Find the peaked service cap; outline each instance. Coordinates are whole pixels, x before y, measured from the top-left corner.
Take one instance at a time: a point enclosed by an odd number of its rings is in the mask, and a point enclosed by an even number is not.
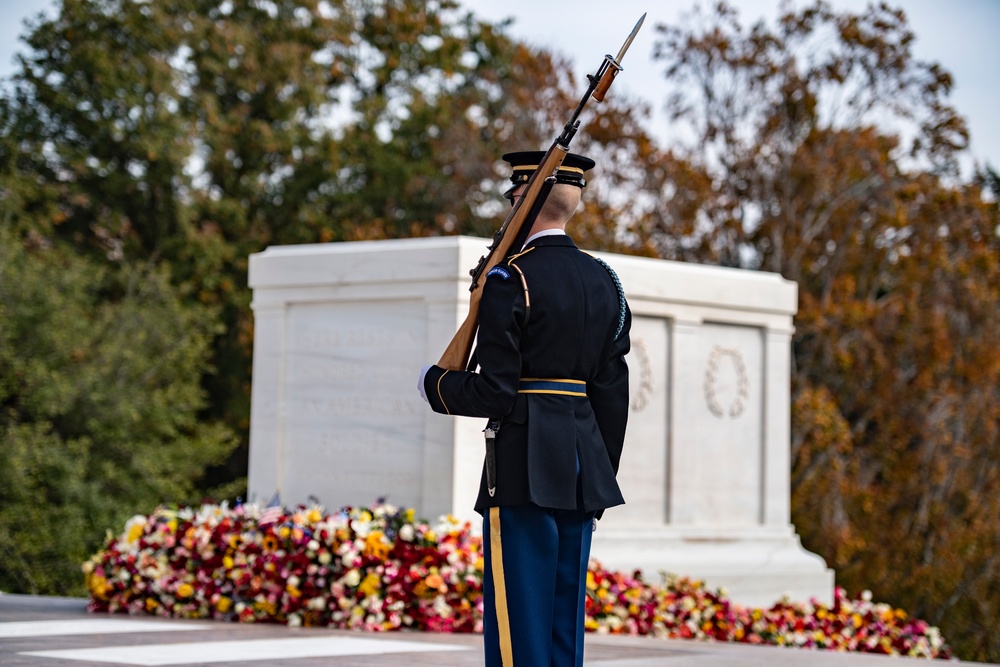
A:
[[[512,168],[511,181],[515,186],[526,183],[544,158],[545,151],[522,151],[503,154],[502,159],[510,164]],[[556,181],[577,186],[582,188],[587,185],[583,174],[595,166],[595,161],[587,157],[569,152],[556,173]]]

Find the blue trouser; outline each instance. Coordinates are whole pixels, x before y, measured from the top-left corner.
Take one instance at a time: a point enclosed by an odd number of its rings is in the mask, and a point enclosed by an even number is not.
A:
[[[594,513],[577,510],[551,510],[532,505],[489,509],[485,512],[483,528],[484,556],[484,642],[486,667],[581,667],[583,663],[586,584]],[[499,517],[499,532],[495,523]]]

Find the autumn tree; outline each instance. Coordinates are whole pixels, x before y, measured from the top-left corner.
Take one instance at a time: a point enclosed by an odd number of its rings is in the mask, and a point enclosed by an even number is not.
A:
[[[793,516],[807,546],[823,555],[848,589],[872,588],[876,594],[940,625],[962,657],[996,660],[1000,585],[1000,346],[1000,247],[997,199],[983,192],[984,179],[966,184],[959,175],[958,158],[969,138],[963,120],[947,102],[953,79],[939,65],[916,61],[904,13],[881,3],[860,13],[834,12],[826,2],[796,10],[786,4],[774,26],[761,22],[744,29],[734,8],[721,2],[709,13],[696,11],[686,26],[660,27],[655,53],[676,91],[667,102],[682,138],[667,159],[661,207],[635,223],[661,256],[775,271],[800,284],[800,304],[794,341],[793,412]]]

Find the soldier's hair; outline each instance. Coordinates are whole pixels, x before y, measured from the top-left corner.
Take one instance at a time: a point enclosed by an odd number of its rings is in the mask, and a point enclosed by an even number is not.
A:
[[[582,189],[574,185],[555,183],[552,188],[541,211],[541,216],[550,220],[556,220],[561,223],[567,222],[574,215],[582,197]]]

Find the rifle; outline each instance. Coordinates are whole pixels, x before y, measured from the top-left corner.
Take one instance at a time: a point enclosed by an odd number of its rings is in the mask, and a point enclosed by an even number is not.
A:
[[[476,267],[469,271],[472,278],[469,313],[449,344],[437,365],[448,370],[466,370],[469,365],[472,346],[478,327],[478,313],[482,292],[481,278],[492,268],[509,256],[511,249],[520,249],[524,242],[555,181],[555,175],[569,151],[569,146],[580,126],[579,116],[592,95],[598,102],[603,101],[616,75],[623,69],[620,63],[647,16],[644,12],[616,56],[606,55],[596,73],[588,76],[589,86],[560,134],[547,151],[538,167],[528,181],[524,194],[515,204],[500,227],[495,233],[485,255],[481,257]]]

